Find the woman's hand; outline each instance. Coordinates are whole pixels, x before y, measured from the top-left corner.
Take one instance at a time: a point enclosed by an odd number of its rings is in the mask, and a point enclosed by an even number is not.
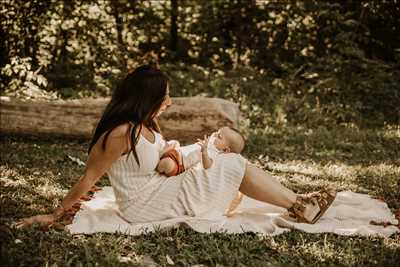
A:
[[[38,224],[41,226],[49,226],[56,222],[56,216],[55,218],[54,214],[47,214],[45,215],[38,215],[22,219],[15,224],[15,227],[20,228],[27,227],[33,224]]]

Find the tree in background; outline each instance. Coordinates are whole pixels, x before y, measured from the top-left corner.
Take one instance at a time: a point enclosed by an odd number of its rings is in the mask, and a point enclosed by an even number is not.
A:
[[[222,0],[204,1],[162,0],[158,1],[130,0],[38,0],[29,1],[1,0],[0,38],[1,93],[13,96],[33,98],[38,97],[55,98],[54,90],[62,97],[102,96],[109,95],[116,81],[127,72],[139,64],[150,60],[159,62],[163,66],[171,66],[172,76],[182,72],[176,68],[201,70],[203,78],[196,74],[190,79],[177,79],[177,94],[191,94],[208,89],[208,94],[229,97],[237,90],[256,106],[264,110],[268,107],[262,105],[259,95],[267,95],[274,90],[282,93],[281,104],[286,107],[287,119],[294,121],[308,121],[313,112],[334,118],[336,122],[357,122],[360,116],[383,122],[398,123],[400,119],[398,108],[400,101],[399,83],[400,37],[400,9],[396,0],[300,1]],[[220,74],[226,72],[249,68],[260,75],[268,75],[266,85],[257,87],[257,92],[252,91],[241,84],[229,91]],[[211,84],[202,89],[184,85],[193,78],[205,79],[211,83],[219,83],[218,87]],[[212,81],[208,73],[220,73],[219,78]]]

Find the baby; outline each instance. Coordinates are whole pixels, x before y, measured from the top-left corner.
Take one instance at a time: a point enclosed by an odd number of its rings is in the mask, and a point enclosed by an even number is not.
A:
[[[203,140],[198,140],[197,147],[195,150],[185,155],[179,147],[179,143],[175,142],[169,142],[169,146],[165,150],[161,152],[160,162],[157,166],[156,170],[160,173],[164,174],[169,177],[171,176],[175,176],[189,169],[195,165],[201,162],[204,168],[207,169],[211,167],[213,163],[213,159],[220,153],[241,153],[245,145],[245,140],[242,134],[234,128],[228,127],[224,127],[213,133],[210,138],[205,136]],[[226,214],[229,215],[239,204],[243,196],[240,191],[236,198],[231,203]]]
[[[177,141],[169,142],[170,147],[163,151],[156,169],[160,173],[162,173],[169,177],[177,175],[192,167],[201,161],[205,169],[212,167],[213,160],[219,153],[241,153],[245,144],[244,138],[240,132],[234,128],[228,127],[224,127],[213,133],[209,139],[206,135],[203,140],[198,140],[198,148],[186,155],[180,151]]]

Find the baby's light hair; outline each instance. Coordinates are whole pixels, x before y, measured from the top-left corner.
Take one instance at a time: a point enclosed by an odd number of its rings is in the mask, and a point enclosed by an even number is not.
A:
[[[241,144],[239,144],[236,142],[232,142],[232,140],[229,140],[229,144],[231,151],[235,153],[239,153],[239,154],[244,150],[245,144],[245,138],[241,132],[237,129],[233,127],[228,126],[228,128],[234,132],[241,140]]]

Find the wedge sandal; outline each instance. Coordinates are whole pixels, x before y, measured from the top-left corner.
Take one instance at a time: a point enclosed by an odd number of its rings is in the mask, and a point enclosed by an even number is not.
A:
[[[300,223],[306,223],[313,224],[318,221],[321,217],[332,204],[336,196],[336,190],[330,189],[325,189],[320,191],[302,195],[298,195],[296,201],[293,206],[288,209],[288,214],[289,219],[293,220]]]

